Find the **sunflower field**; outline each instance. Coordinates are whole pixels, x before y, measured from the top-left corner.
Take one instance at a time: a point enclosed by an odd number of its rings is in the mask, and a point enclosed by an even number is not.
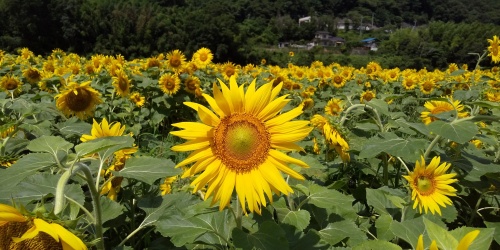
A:
[[[494,249],[500,245],[500,67],[483,68],[481,61],[500,62],[500,40],[495,36],[488,40],[475,68],[450,63],[445,70],[385,69],[374,61],[359,69],[335,63],[328,65],[316,60],[309,66],[297,66],[297,52],[290,51],[288,67],[267,65],[264,57],[260,65],[237,65],[231,62],[214,64],[212,51],[201,48],[188,59],[180,49],[142,59],[127,60],[123,57],[97,54],[88,58],[56,49],[47,57],[36,55],[27,48],[20,49],[16,55],[0,51],[0,249],[408,249]]]

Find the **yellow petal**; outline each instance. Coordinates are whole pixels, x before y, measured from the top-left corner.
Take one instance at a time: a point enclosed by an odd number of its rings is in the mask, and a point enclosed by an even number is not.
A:
[[[11,206],[4,204],[0,204],[0,221],[10,221],[21,222],[26,221],[26,218],[15,208]]]
[[[210,106],[215,113],[221,118],[222,118],[226,115],[225,114],[221,108],[220,109],[217,103],[214,98],[209,95],[205,94],[202,94],[202,95]]]
[[[437,244],[435,240],[432,240],[431,244],[429,248],[429,250],[438,250]]]
[[[423,235],[421,234],[418,239],[416,248],[414,249],[417,250],[424,250]]]
[[[197,150],[193,152],[185,159],[181,162],[176,165],[176,167],[181,167],[196,161],[202,160],[209,157],[213,156],[213,153],[211,148],[210,147],[208,148],[204,148]]]
[[[184,102],[184,106],[185,105],[192,108],[197,111],[201,121],[206,124],[212,126],[216,126],[219,124],[220,120],[214,113],[204,106],[197,103],[191,102]]]
[[[269,155],[277,160],[278,160],[282,162],[295,164],[302,167],[306,168],[310,168],[309,167],[306,163],[302,161],[289,156],[279,151],[275,150],[269,150]]]
[[[253,96],[253,98],[247,99],[244,101],[246,102],[245,106],[247,113],[253,114],[256,115],[258,114],[269,104],[270,100],[272,84],[265,84],[258,88]]]
[[[182,144],[176,145],[172,147],[171,146],[171,150],[176,151],[192,151],[208,147],[209,145],[210,147],[210,141],[205,138],[199,138],[184,143]]]
[[[86,245],[84,244],[82,240],[69,231],[67,229],[56,223],[49,224],[53,229],[58,234],[62,244],[63,248],[63,250],[82,250],[87,249]]]
[[[282,124],[291,120],[303,113],[302,108],[303,108],[301,104],[300,106],[289,111],[285,113],[279,115],[265,122],[265,125],[268,127],[276,126]]]
[[[267,105],[264,109],[257,114],[257,118],[261,120],[265,121],[273,117],[279,112],[283,109],[283,107],[292,99],[287,99],[285,98],[289,95],[284,95],[275,100],[274,100]]]
[[[467,250],[472,243],[479,234],[480,232],[480,230],[475,230],[466,234],[460,241],[457,247],[457,250]]]
[[[213,92],[214,98],[216,102],[218,107],[220,108],[225,115],[227,115],[231,114],[231,109],[226,99],[223,94],[215,83],[214,82],[213,88]],[[223,117],[221,116],[220,116],[221,118]]]

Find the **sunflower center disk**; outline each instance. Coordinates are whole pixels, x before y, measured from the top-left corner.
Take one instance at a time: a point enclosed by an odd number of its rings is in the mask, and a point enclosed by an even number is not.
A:
[[[266,160],[270,146],[270,136],[264,124],[259,120],[251,115],[243,113],[235,113],[222,119],[220,123],[215,129],[214,144],[215,153],[228,168],[239,173],[243,173],[248,172],[262,164]]]
[[[425,176],[422,176],[417,179],[417,187],[419,191],[419,193],[423,195],[427,195],[432,193],[434,189],[434,185],[433,181],[429,178]]]
[[[69,94],[66,98],[66,102],[69,108],[74,111],[78,111],[77,112],[86,110],[90,105],[92,98],[91,94],[88,90],[79,88],[77,88],[77,89],[69,93]]]

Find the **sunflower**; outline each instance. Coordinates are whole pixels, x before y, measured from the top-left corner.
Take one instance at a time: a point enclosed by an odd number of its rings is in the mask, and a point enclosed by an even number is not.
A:
[[[481,230],[473,230],[465,235],[458,243],[456,250],[468,250],[470,246],[475,239],[479,234]],[[418,239],[417,243],[416,250],[423,250],[425,249],[423,239],[423,235],[421,234]],[[438,246],[437,245],[436,240],[432,240],[430,247],[429,245],[429,250],[438,250]]]
[[[22,84],[22,82],[15,77],[14,76],[6,75],[2,77],[0,81],[0,85],[1,89],[2,89],[9,92],[16,93],[16,94],[21,92]]]
[[[343,102],[341,99],[333,98],[330,100],[329,100],[327,104],[324,108],[326,114],[333,116],[339,116],[343,109]]]
[[[429,111],[425,111],[421,112],[421,118],[424,124],[428,124],[436,120],[438,120],[439,119],[433,115],[435,115],[444,112],[455,110],[458,112],[458,117],[462,118],[467,116],[467,112],[461,112],[464,110],[464,106],[457,100],[450,99],[450,102],[444,101],[428,101],[424,104],[425,108]]]
[[[164,182],[161,184],[160,185],[161,194],[164,195],[171,193],[172,189],[172,184],[177,178],[177,176],[171,176],[173,177],[169,177],[165,178]]]
[[[328,123],[327,123],[323,126],[322,131],[324,136],[329,145],[330,148],[334,148],[337,153],[341,158],[343,162],[348,162],[350,161],[349,146],[347,142],[341,134],[334,128]]]
[[[304,110],[310,109],[314,107],[314,100],[311,98],[305,98],[302,102],[302,104],[304,108]]]
[[[177,75],[169,73],[166,73],[161,76],[158,82],[160,86],[160,88],[165,94],[172,95],[176,94],[179,90],[181,86],[181,82],[179,77]]]
[[[320,115],[316,114],[311,118],[310,122],[312,126],[321,130],[322,130],[323,126],[327,123],[328,123],[328,120],[324,117]]]
[[[500,102],[500,91],[495,91],[489,90],[486,94],[486,98],[488,101],[495,102]]]
[[[261,59],[261,65],[265,65],[267,63],[266,59],[262,58],[264,59]]]
[[[205,48],[204,47],[199,49],[193,54],[192,62],[193,60],[196,66],[197,67],[201,69],[205,68],[211,63],[213,59],[213,55],[209,48]]]
[[[313,139],[313,151],[315,154],[319,154],[321,151],[321,147],[317,141],[317,140],[314,136]]]
[[[403,83],[402,81],[402,86],[407,90],[412,90],[416,88],[419,80],[417,76],[415,74],[411,74],[411,75],[404,76]]]
[[[54,97],[56,100],[56,104],[57,108],[63,112],[67,116],[75,115],[82,120],[84,120],[89,117],[92,116],[95,108],[98,104],[102,103],[99,92],[90,86],[91,81],[87,81],[80,84],[74,82],[70,82],[63,91]]]
[[[186,78],[184,83],[185,87],[184,89],[189,93],[194,94],[196,93],[196,90],[200,88],[200,81],[198,77],[194,76],[190,76]]]
[[[496,63],[500,62],[500,53],[499,49],[500,45],[500,41],[498,37],[499,36],[494,35],[493,38],[494,39],[487,39],[487,40],[489,43],[488,52],[489,50],[488,56],[491,56],[492,61],[495,63]]]
[[[426,79],[426,80],[420,83],[419,86],[420,89],[422,93],[429,95],[434,91],[436,87],[436,83],[434,79]]]
[[[231,62],[227,62],[222,65],[221,64],[220,71],[221,73],[224,78],[224,79],[229,80],[232,75],[238,76],[237,75],[237,69],[235,64]]]
[[[368,102],[372,99],[376,97],[376,95],[375,91],[367,90],[362,93],[361,94],[360,99],[360,103],[364,103],[364,101],[368,101]]]
[[[19,210],[11,206],[0,203],[0,249],[60,249],[65,250],[88,249],[81,239],[62,226],[54,222],[50,223],[42,219],[38,218],[27,217],[21,214]]]
[[[338,74],[334,75],[331,81],[332,85],[336,88],[340,88],[344,86],[345,86],[346,82],[347,79],[342,76],[342,74]]]
[[[197,162],[183,174],[183,177],[192,176],[203,171],[192,183],[195,192],[208,184],[207,192],[205,198],[212,196],[212,205],[220,200],[220,211],[229,204],[234,189],[243,209],[247,203],[249,212],[261,213],[261,207],[267,205],[266,196],[272,202],[272,193],[289,195],[293,191],[283,178],[281,172],[300,180],[304,180],[303,176],[288,167],[290,163],[303,167],[309,166],[305,163],[279,151],[304,150],[294,143],[299,141],[308,135],[312,128],[308,127],[309,121],[289,121],[302,114],[302,105],[285,113],[278,115],[281,110],[290,100],[283,96],[276,98],[282,87],[282,83],[273,88],[272,81],[256,89],[256,80],[252,81],[245,93],[242,86],[238,87],[235,76],[231,76],[229,83],[229,88],[220,80],[222,91],[214,84],[213,89],[214,97],[204,94],[203,96],[211,107],[213,111],[197,103],[185,102],[185,105],[197,110],[202,123],[194,122],[187,122],[177,123],[171,125],[185,130],[171,132],[171,134],[189,140],[185,143],[171,148],[175,151],[194,151],[184,160],[177,165],[178,168],[194,162]]]
[[[167,54],[167,67],[171,69],[175,72],[179,72],[182,69],[186,62],[186,58],[184,54],[179,50],[175,50],[168,53]]]
[[[138,92],[132,92],[130,96],[130,100],[134,102],[137,107],[142,107],[145,103],[145,97],[140,95],[140,93]]]
[[[34,68],[30,68],[23,70],[23,75],[29,83],[36,83],[41,80],[42,76],[41,72],[38,69]]]
[[[106,118],[103,118],[101,122],[102,123],[97,123],[97,122],[94,118],[90,136],[89,134],[83,134],[80,139],[83,143],[84,142],[100,138],[112,136],[122,136],[125,130],[125,125],[122,126],[120,122],[114,122],[110,124],[108,122]]]
[[[111,78],[113,80],[112,84],[115,88],[116,93],[121,97],[125,97],[129,95],[130,93],[130,88],[133,86],[130,84],[130,80],[127,75],[123,70],[119,70],[115,71],[115,76]]]
[[[439,206],[446,207],[446,204],[452,205],[452,203],[448,196],[456,196],[456,189],[449,185],[450,184],[458,181],[452,177],[456,177],[456,173],[445,174],[445,172],[450,168],[451,164],[445,162],[440,165],[440,157],[436,155],[426,167],[425,159],[422,156],[420,163],[417,159],[416,165],[413,172],[411,172],[407,175],[403,176],[409,183],[412,190],[412,200],[414,200],[413,208],[419,207],[419,212],[422,213],[422,207],[426,213],[430,210],[433,215],[436,211],[441,216],[441,211]]]
[[[290,57],[293,57],[295,55],[293,51],[290,51],[289,54]]]

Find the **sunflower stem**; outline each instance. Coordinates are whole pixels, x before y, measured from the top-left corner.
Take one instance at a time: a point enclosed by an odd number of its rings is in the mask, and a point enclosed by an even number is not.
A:
[[[427,148],[424,154],[424,159],[427,159],[430,154],[430,153],[435,145],[436,145],[441,138],[441,136],[440,135],[436,135],[432,142],[430,144]]]
[[[291,198],[291,194],[290,192],[287,196],[287,200],[289,205],[289,207],[291,211],[295,211],[295,206],[292,196]],[[291,175],[287,175],[286,182],[288,184],[290,176]]]
[[[102,211],[100,201],[100,197],[97,188],[92,184],[94,184],[92,174],[90,168],[82,163],[77,163],[77,165],[85,166],[81,169],[83,173],[84,172],[91,196],[92,199],[94,203],[95,223],[95,233],[96,237],[99,241],[97,243],[96,247],[100,250],[104,250],[104,242],[102,226]]]
[[[236,212],[234,214],[237,228],[240,229],[242,229],[242,207],[240,210],[240,206],[239,199],[238,195],[236,195]]]
[[[402,159],[401,157],[397,157],[397,158],[401,163],[404,167],[406,169],[407,173],[410,173],[411,172],[408,167]]]

